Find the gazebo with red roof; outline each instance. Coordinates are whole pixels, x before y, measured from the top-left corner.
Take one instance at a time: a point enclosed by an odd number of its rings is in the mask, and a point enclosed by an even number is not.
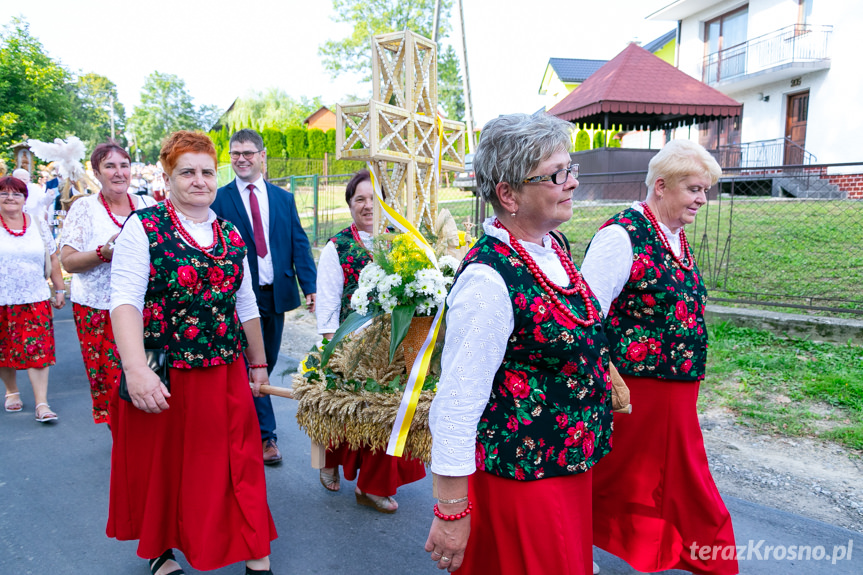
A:
[[[669,129],[719,118],[741,116],[743,106],[738,102],[674,67],[632,42],[619,54],[595,72],[577,88],[547,112],[570,122],[585,124],[595,124],[607,130],[611,126],[621,126],[623,130],[650,130]]]

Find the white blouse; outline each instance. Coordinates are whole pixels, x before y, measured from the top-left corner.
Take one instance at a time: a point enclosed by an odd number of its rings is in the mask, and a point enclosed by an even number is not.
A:
[[[317,282],[316,311],[318,334],[334,333],[340,325],[341,300],[344,286],[344,273],[339,262],[339,258],[334,242],[329,241],[322,250],[318,263],[317,274]],[[373,235],[359,229],[360,238],[369,250],[373,245]]]
[[[502,362],[509,338],[514,328],[512,305],[507,286],[500,274],[485,264],[472,264],[465,268],[447,297],[446,336],[442,357],[442,373],[429,415],[429,423],[433,439],[431,468],[434,473],[445,476],[467,476],[475,471],[475,453],[477,426],[490,397],[494,375]],[[552,282],[563,287],[569,284],[568,276],[551,244],[551,236],[545,235],[542,246],[529,242],[520,242]],[[493,227],[493,217],[483,222],[484,232],[511,246],[507,232]]]
[[[580,269],[586,281],[601,304],[603,315],[607,315],[611,304],[619,295],[629,279],[634,256],[631,241],[625,229],[619,225],[610,225],[600,230],[594,237]],[[679,257],[681,252],[680,230],[674,234],[664,223],[658,222],[675,255]],[[643,214],[642,202],[638,201],[630,206],[639,213]]]
[[[67,245],[79,252],[93,251],[99,246],[107,243],[110,238],[121,230],[114,223],[101,202],[98,193],[77,199],[72,205],[64,221],[60,242],[60,248]],[[71,302],[102,310],[109,310],[111,290],[110,284],[111,276],[111,264],[101,264],[89,270],[74,274],[71,283]],[[155,200],[149,197],[131,196],[135,198],[135,209],[141,209],[155,204]],[[113,215],[121,225],[126,221],[127,216]]]
[[[52,295],[44,276],[45,268],[45,251],[51,254],[56,253],[56,245],[44,219],[30,215],[26,233],[20,237],[13,236],[0,228],[0,305],[17,305],[47,301]],[[9,227],[16,233],[22,230]]]
[[[110,270],[111,274],[110,287],[111,292],[110,303],[111,312],[121,305],[128,304],[134,306],[139,312],[143,312],[144,301],[149,281],[150,263],[149,240],[138,215],[132,215],[115,243],[114,256]],[[252,281],[247,258],[244,257],[243,264],[244,274],[242,282],[237,293],[236,310],[241,323],[260,316],[252,285]],[[215,211],[209,210],[207,222],[197,223],[189,220],[182,213],[177,212],[181,224],[200,245],[210,245],[214,239],[212,224],[216,217]]]

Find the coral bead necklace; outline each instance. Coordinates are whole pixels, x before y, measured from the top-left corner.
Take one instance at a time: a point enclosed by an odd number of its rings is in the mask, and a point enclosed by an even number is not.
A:
[[[118,228],[122,228],[122,224],[120,224],[113,214],[111,210],[107,201],[101,191],[99,194],[99,198],[102,204],[108,213],[109,217],[112,221]],[[130,196],[126,193],[126,197],[129,203],[130,213],[135,211],[135,207],[133,202]]]
[[[5,230],[7,232],[11,235],[17,237],[24,236],[27,230],[27,222],[26,215],[22,214],[23,224],[23,228],[21,232],[16,232],[11,229],[7,224],[4,218],[0,214],[0,222]]]
[[[566,255],[556,241],[552,240],[552,246],[566,273],[572,288],[562,288],[550,280],[523,246],[514,238],[512,234],[500,221],[495,219],[494,226],[507,232],[512,247],[516,251],[538,283],[549,297],[554,305],[568,318],[582,327],[587,327],[594,324],[598,318],[598,314],[591,300],[589,288],[570,258]],[[578,293],[582,298],[587,315],[587,319],[582,319],[577,316],[560,300],[555,292],[568,296]]]
[[[189,232],[185,229],[179,219],[174,205],[170,200],[166,200],[166,209],[174,227],[185,241],[190,245],[200,251],[207,257],[215,261],[220,261],[225,259],[227,255],[227,246],[223,231],[217,220],[214,221],[212,225],[214,239],[212,244],[208,246],[202,246],[196,242]],[[221,245],[221,255],[215,255],[209,252],[214,249],[218,243]]]
[[[675,254],[665,234],[660,227],[656,217],[646,202],[642,202],[641,205],[644,211],[645,216],[651,224],[661,244],[671,255],[680,268],[686,271],[691,271],[693,268],[694,260],[692,256],[690,247],[684,230],[681,228],[680,232],[681,252],[681,256],[685,255],[687,263],[685,265],[681,258]]]

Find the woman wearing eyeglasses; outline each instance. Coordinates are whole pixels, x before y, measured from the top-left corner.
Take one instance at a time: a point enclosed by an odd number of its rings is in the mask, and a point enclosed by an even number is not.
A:
[[[24,406],[16,380],[16,370],[27,370],[34,396],[36,420],[42,423],[55,422],[58,418],[47,403],[49,365],[55,365],[55,347],[51,306],[60,309],[65,305],[64,283],[55,251],[56,247],[46,222],[24,213],[23,209],[28,195],[27,184],[13,177],[2,177],[0,181],[0,277],[0,374],[5,386],[5,411],[10,412],[21,412]],[[49,274],[55,291],[53,296],[46,282]]]
[[[67,272],[74,274],[71,287],[74,317],[85,368],[90,385],[93,406],[92,411],[94,423],[109,423],[109,404],[111,394],[118,384],[120,373],[119,356],[117,350],[110,318],[111,263],[114,256],[114,241],[127,219],[134,211],[155,204],[154,200],[129,193],[131,170],[131,159],[128,153],[112,139],[95,147],[90,159],[94,174],[102,187],[99,193],[81,198],[72,205],[65,219],[60,240],[60,257]]]
[[[484,235],[465,257],[447,300],[447,330],[441,374],[429,421],[433,438],[431,471],[436,475],[438,501],[425,549],[439,568],[470,574],[501,574],[548,573],[582,575],[592,573],[591,469],[611,448],[611,386],[608,370],[608,343],[602,329],[599,304],[562,247],[548,234],[572,217],[572,192],[577,186],[577,165],[570,165],[570,124],[553,117],[518,114],[496,118],[485,126],[474,162],[479,194],[494,207],[494,216],[484,222]]]
[[[636,202],[606,222],[592,240],[582,266],[584,276],[601,303],[613,362],[628,384],[634,411],[627,416],[614,416],[614,451],[596,467],[594,478],[594,538],[597,546],[621,558],[639,571],[652,572],[677,569],[700,574],[730,575],[738,573],[737,560],[725,553],[703,556],[691,550],[704,547],[734,551],[735,542],[731,519],[710,473],[696,409],[699,386],[705,375],[708,337],[703,315],[708,295],[683,229],[707,202],[707,190],[718,182],[722,169],[702,146],[687,140],[672,140],[650,162],[646,181],[648,192],[645,202]]]

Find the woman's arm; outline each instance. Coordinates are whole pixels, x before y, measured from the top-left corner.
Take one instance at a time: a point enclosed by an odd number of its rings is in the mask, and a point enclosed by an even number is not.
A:
[[[60,253],[63,265],[66,271],[70,273],[82,273],[93,269],[106,262],[99,257],[99,252],[109,263],[113,258],[114,251],[112,245],[119,234],[114,234],[107,243],[97,250],[83,251],[79,251],[67,244],[62,247]]]
[[[630,276],[633,260],[633,254],[631,242],[626,231],[620,225],[610,225],[598,231],[592,240],[587,253],[580,269],[583,276],[588,285],[601,304],[603,315],[607,316],[612,302],[618,297]]]
[[[267,365],[263,339],[259,318],[253,318],[243,323],[243,329],[246,335],[248,342],[248,346],[245,352],[246,357],[250,365]],[[268,375],[268,371],[266,367],[250,369],[250,374],[249,374],[252,391],[254,397],[262,397],[259,387],[263,384],[269,384]]]
[[[55,252],[51,254],[50,258],[51,262],[51,279],[54,290],[54,300],[52,305],[57,309],[62,309],[65,305],[65,283],[63,278],[59,260]]]
[[[333,242],[329,241],[322,250],[318,263],[317,274],[317,308],[316,313],[318,333],[330,340],[338,328],[341,309],[341,302],[344,286],[344,273],[339,263],[338,254]]]
[[[432,524],[424,549],[432,554],[432,559],[438,561],[438,567],[453,572],[461,566],[470,532],[470,514],[464,518],[453,521],[445,521],[435,517]],[[435,474],[435,478],[439,500],[455,500],[468,497],[468,477],[448,477]],[[447,515],[453,515],[464,511],[467,507],[468,501],[447,504],[439,501],[438,506],[441,513]],[[450,561],[443,562],[442,557],[448,557]]]

